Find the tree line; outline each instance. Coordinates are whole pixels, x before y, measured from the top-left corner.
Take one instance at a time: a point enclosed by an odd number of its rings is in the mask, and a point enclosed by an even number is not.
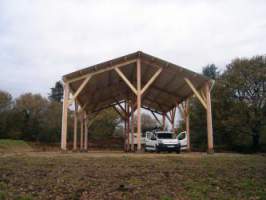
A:
[[[266,143],[266,56],[256,56],[251,58],[234,59],[230,64],[228,64],[223,72],[218,71],[218,68],[213,64],[207,66],[203,68],[203,74],[215,80],[215,84],[212,90],[212,111],[213,117],[214,143],[217,148],[240,151],[266,151],[265,145]],[[206,148],[207,141],[206,130],[206,119],[205,111],[197,100],[193,99],[191,103],[191,138],[193,146],[202,149]]]
[[[213,64],[203,67],[202,74],[215,80],[215,84],[212,90],[212,104],[214,139],[215,149],[243,151],[246,150],[265,151],[266,137],[266,56],[256,56],[251,58],[238,58],[233,60],[223,71],[219,71],[217,67]],[[52,143],[56,143],[60,141],[61,126],[62,106],[63,87],[61,82],[56,82],[55,86],[51,89],[51,93],[46,97],[39,94],[25,93],[14,99],[7,91],[0,91],[0,138],[4,138],[21,139],[29,141]],[[120,118],[112,108],[99,113],[89,129],[89,133],[91,138],[99,139],[103,138],[122,137],[123,128]],[[206,114],[204,109],[197,99],[193,98],[190,103],[191,139],[192,147],[196,149],[206,149],[207,140],[206,127]],[[157,126],[156,121],[149,115],[144,113],[142,119],[143,128],[147,129],[151,126]],[[69,139],[72,140],[73,126],[73,112],[70,110],[69,119]],[[181,123],[180,131],[184,125]]]

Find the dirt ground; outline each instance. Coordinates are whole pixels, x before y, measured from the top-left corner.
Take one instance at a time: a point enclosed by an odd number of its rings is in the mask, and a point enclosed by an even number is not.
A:
[[[57,152],[32,152],[30,153],[18,153],[0,154],[0,200],[5,199],[18,199],[22,200],[39,199],[136,199],[158,199],[163,200],[186,199],[266,199],[266,155],[215,154],[210,155],[203,153],[164,154],[146,153],[139,154],[116,152],[63,153]]]

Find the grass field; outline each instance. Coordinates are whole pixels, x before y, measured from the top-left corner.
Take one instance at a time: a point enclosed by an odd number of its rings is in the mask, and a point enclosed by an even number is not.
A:
[[[0,199],[72,199],[159,199],[163,200],[186,199],[266,199],[266,157],[262,155],[215,154],[210,155],[195,153],[187,153],[179,155],[173,154],[127,154],[119,152],[64,153],[53,153],[45,152],[41,153],[31,152],[32,153],[12,154],[2,154],[0,157]]]
[[[0,139],[0,153],[15,152],[26,152],[33,151],[33,150],[30,145],[26,142],[22,140],[3,139]]]

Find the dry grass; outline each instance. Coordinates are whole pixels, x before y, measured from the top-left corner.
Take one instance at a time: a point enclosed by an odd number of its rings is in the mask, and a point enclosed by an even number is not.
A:
[[[188,153],[179,155],[173,154],[127,154],[119,152],[95,152],[85,153],[31,152],[33,153],[9,154],[5,154],[0,157],[0,199],[162,199],[166,200],[177,199],[266,199],[266,157],[262,155],[215,154],[211,155],[196,153]]]

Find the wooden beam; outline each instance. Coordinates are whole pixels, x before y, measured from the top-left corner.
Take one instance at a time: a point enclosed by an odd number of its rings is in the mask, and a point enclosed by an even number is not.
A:
[[[89,121],[87,127],[89,128],[93,123],[96,119],[97,114],[94,118]]]
[[[73,144],[73,150],[76,151],[77,149],[77,134],[78,118],[78,111],[77,113],[78,109],[78,105],[75,99],[74,105],[75,103],[74,108],[75,106],[74,115],[74,129]]]
[[[88,117],[86,113],[85,114],[84,129],[85,129],[84,134],[85,134],[84,139],[84,150],[87,151],[88,147],[88,124],[87,117]]]
[[[205,93],[204,95],[204,90],[201,89],[200,92],[202,97],[205,102],[207,101],[206,98]]]
[[[134,151],[135,150],[134,145],[135,147],[134,142],[134,113],[133,115],[135,108],[135,107],[131,101],[131,151]]]
[[[121,103],[116,100],[116,106],[117,104],[123,113],[124,111],[124,116],[126,116],[126,112],[125,108],[123,108],[121,104],[119,104]],[[126,104],[126,101],[123,103]]]
[[[61,149],[63,150],[67,150],[67,125],[68,111],[68,107],[69,103],[68,105],[69,93],[69,85],[70,84],[66,83],[64,85],[64,93],[63,102],[62,117],[62,121],[61,138]]]
[[[130,149],[129,137],[130,135],[129,134],[130,130],[130,126],[129,113],[130,108],[129,105],[130,107],[129,101],[127,101],[126,112],[127,116],[126,114],[127,126],[126,137],[127,143],[126,141],[127,147],[127,151],[131,150]]]
[[[143,95],[143,94],[149,87],[156,79],[158,77],[162,70],[162,68],[159,68],[156,72],[146,84],[142,89],[141,91],[141,95]]]
[[[165,116],[168,120],[171,124],[171,119],[166,112]]]
[[[126,116],[121,113],[116,107],[115,105],[111,107],[118,113],[120,117],[124,120],[126,119]]]
[[[205,87],[206,96],[207,102],[207,132],[208,138],[207,136],[208,140],[208,151],[209,153],[213,153],[213,135],[212,118],[211,101],[210,90],[210,86],[209,82],[206,82]]]
[[[124,131],[123,135],[124,143],[124,150],[126,153],[127,149],[127,120],[125,117],[124,122]],[[127,102],[126,100],[124,104],[125,108],[123,109],[127,110],[126,106],[127,108]]]
[[[156,115],[152,110],[151,112],[152,114],[156,120],[159,124],[161,127],[162,125],[162,124]]]
[[[137,61],[137,93],[136,91],[137,97],[137,150],[140,151],[141,149],[141,130],[142,132],[141,127],[141,62],[139,58]]]
[[[116,67],[115,70],[117,73],[124,81],[135,94],[137,94],[137,90],[136,89],[130,82],[120,69]]]
[[[70,98],[69,104],[73,103],[73,102],[84,88],[88,82],[91,78],[93,76],[89,75],[88,75],[82,83],[78,89],[73,96],[71,100]]]
[[[166,124],[165,121],[166,123],[165,117],[166,119],[166,113],[163,113],[162,116],[162,127],[164,131],[165,129]]]
[[[83,144],[84,139],[83,141],[84,135],[84,112],[82,112],[80,118],[80,150],[83,150],[84,147]]]
[[[191,150],[190,137],[190,124],[189,117],[190,119],[189,108],[189,99],[187,99],[185,103],[185,115],[184,113],[185,121],[186,128],[187,138],[187,146],[189,152]]]
[[[80,106],[80,110],[79,108],[77,113],[79,114],[77,115],[81,115],[82,112],[86,110],[85,109],[88,104],[89,103],[85,103],[81,108]]]
[[[207,108],[207,107],[206,103],[196,89],[192,83],[188,78],[184,78],[184,79],[189,86],[192,90],[193,92],[199,100],[204,107],[206,110]]]
[[[112,70],[115,68],[117,68],[125,66],[136,62],[137,60],[138,59],[134,59],[132,60],[123,62],[123,63],[118,64],[109,66],[109,67],[99,70],[98,70],[94,72],[85,73],[85,74],[78,77],[67,80],[64,81],[70,83],[83,79],[89,75],[93,76],[96,75]]]
[[[157,114],[162,115],[162,113],[160,113],[160,112],[153,109],[149,108],[145,106],[142,106],[142,108],[148,110]]]
[[[171,111],[171,119],[172,131],[174,131],[175,120],[176,108],[175,106]]]
[[[185,119],[185,115],[184,111],[180,105],[178,105],[178,107],[183,119]],[[182,104],[181,103],[181,105],[182,105]]]

